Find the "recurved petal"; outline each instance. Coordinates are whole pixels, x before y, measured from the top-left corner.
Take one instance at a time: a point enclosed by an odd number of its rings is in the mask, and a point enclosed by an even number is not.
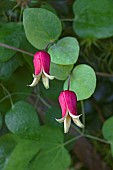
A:
[[[81,122],[79,118],[79,117],[75,118],[72,118],[74,122],[78,127],[83,128],[84,128],[84,126]]]
[[[56,119],[56,118],[54,119],[60,123],[64,122],[65,117],[64,119],[64,117],[60,119]]]
[[[68,112],[67,112],[64,117],[60,118],[62,119],[56,119],[55,117],[56,121],[58,121],[60,123],[64,122],[65,118],[68,116]]]
[[[30,85],[26,85],[32,87],[37,85],[40,79],[40,76],[36,77],[34,77],[33,81]]]
[[[73,118],[78,118],[83,114],[77,115],[73,115],[73,114],[69,112],[69,115]]]
[[[51,80],[55,79],[53,78],[55,77],[48,74],[43,70],[43,74],[48,78]]]
[[[48,89],[49,87],[49,78],[47,77],[43,74],[42,75],[42,81],[45,88]]]
[[[71,119],[70,115],[67,115],[67,116],[64,121],[64,133],[67,133],[69,130],[71,123]]]

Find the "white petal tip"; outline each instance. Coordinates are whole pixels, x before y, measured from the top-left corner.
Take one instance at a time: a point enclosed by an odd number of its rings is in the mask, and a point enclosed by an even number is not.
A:
[[[71,119],[70,115],[67,115],[67,116],[64,121],[64,133],[68,133],[71,123]]]
[[[47,89],[49,89],[49,84],[47,87],[44,83],[44,87]]]
[[[47,77],[51,80],[52,80],[56,77],[52,76]]]
[[[81,123],[82,124],[78,127],[83,128],[86,127]]]
[[[42,76],[42,81],[45,88],[48,89],[49,87],[49,81],[48,77],[47,77],[43,75]]]
[[[77,115],[73,115],[73,114],[69,112],[69,115],[74,119],[78,118],[83,114]]]
[[[32,87],[33,87],[33,85],[27,85],[25,86]]]
[[[43,70],[43,74],[51,80],[53,80],[55,77],[48,74]]]
[[[76,118],[73,118],[74,123],[79,127],[82,128],[84,128],[84,126],[81,122],[79,118],[80,117]]]
[[[30,85],[26,85],[28,87],[32,87]]]
[[[32,87],[36,86],[38,83],[40,79],[40,77],[36,77],[38,78],[34,78],[33,82],[29,85],[26,86]]]
[[[60,123],[64,122],[64,119],[66,118],[57,119],[55,118],[56,121]]]

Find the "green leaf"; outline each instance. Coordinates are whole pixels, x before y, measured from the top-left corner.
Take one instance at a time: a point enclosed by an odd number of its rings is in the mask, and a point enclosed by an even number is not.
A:
[[[89,98],[94,92],[96,85],[96,78],[94,70],[89,66],[85,64],[81,64],[77,66],[76,66],[73,71],[71,77],[70,90],[74,91],[75,92],[77,96],[77,100],[83,100]],[[64,89],[66,90],[68,86],[68,80],[66,80],[64,85]]]
[[[67,78],[73,67],[73,65],[60,65],[53,63],[51,63],[50,72],[51,75],[55,76],[56,79],[61,80],[65,80]]]
[[[17,68],[22,65],[22,59],[20,54],[18,52],[15,56],[8,61],[6,62],[0,63],[0,78],[1,80],[8,79]]]
[[[39,152],[39,148],[38,143],[37,141],[27,140],[21,140],[21,142],[19,142],[19,143],[15,148],[11,155],[6,167],[5,170],[26,170],[27,167],[29,163],[35,155]]]
[[[61,23],[59,19],[56,15],[49,11],[41,8],[27,8],[29,9],[25,9],[23,15],[23,22],[25,30],[25,31],[27,38],[31,44],[35,47],[39,49],[44,49],[48,43],[53,42],[58,39],[60,35],[62,30]]]
[[[3,120],[2,119],[2,115],[0,111],[0,129],[2,126]]]
[[[113,116],[109,118],[104,122],[102,129],[103,134],[104,138],[108,140],[109,141],[113,141]]]
[[[49,51],[48,51],[51,57],[51,61],[56,64],[66,65],[70,65],[76,63],[76,62],[78,58],[79,52],[79,45],[77,40],[75,39],[77,38],[71,37],[66,37],[61,39],[56,43],[58,44],[55,44],[49,48]]]
[[[13,23],[6,23],[8,24],[4,24],[0,25],[0,43],[9,44],[7,45],[13,46],[17,48],[19,48],[21,40],[22,40],[23,32],[23,28],[21,24]],[[11,50],[0,46],[0,62],[4,62],[7,61],[14,56],[14,54],[18,51]]]
[[[63,136],[62,132],[58,129],[52,128],[50,128],[46,126],[45,126],[41,128],[40,134],[42,134],[40,138],[40,145],[41,149],[39,153],[35,159],[32,162],[29,168],[29,170],[37,170],[37,168],[43,170],[66,170],[70,164],[70,157],[66,149],[64,148],[63,143]]]
[[[4,169],[7,165],[7,161],[8,162],[10,155],[17,144],[18,142],[18,137],[11,134],[7,134],[1,137],[0,138],[0,170],[6,170]]]
[[[22,136],[31,138],[34,137],[37,138],[38,131],[39,127],[39,123],[38,116],[33,106],[28,103],[23,101],[18,101],[20,102],[15,103],[11,109],[6,113],[5,120],[7,126],[9,130],[15,134]],[[36,137],[35,136],[36,134]]]
[[[112,10],[113,5],[113,1],[111,0],[76,0],[73,6],[73,10],[75,15],[75,19],[73,24],[73,28],[76,33],[81,37],[86,38],[105,38],[113,36],[113,8]]]
[[[16,141],[14,146],[13,142],[14,143],[11,139],[12,143],[9,141],[10,140],[3,141],[0,144],[0,150],[2,154],[7,148],[3,149],[3,147],[5,144],[6,141],[9,147],[10,145],[8,153],[7,151],[5,161],[7,161],[6,163],[2,165],[3,169],[0,170],[37,170],[37,168],[43,170],[57,170],[57,169],[61,170],[65,170],[70,164],[70,156],[66,149],[64,148],[63,143],[63,133],[58,129],[51,127],[53,128],[51,128],[47,126],[43,126],[39,129],[40,137],[38,140],[27,140],[19,139],[17,144],[17,142]],[[2,159],[5,157],[4,154],[3,154],[1,155],[0,155]],[[17,140],[16,136],[14,136],[15,141]],[[11,148],[11,143],[12,145],[12,147]]]

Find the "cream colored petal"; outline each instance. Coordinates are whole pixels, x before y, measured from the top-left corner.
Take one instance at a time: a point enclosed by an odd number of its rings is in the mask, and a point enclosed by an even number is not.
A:
[[[54,78],[54,76],[52,76],[48,75],[43,69],[43,74],[48,78],[51,80],[55,79]]]
[[[42,72],[42,70],[38,75],[34,75],[33,73],[33,78],[37,78],[41,76]]]
[[[71,123],[71,119],[70,115],[67,115],[67,116],[64,121],[64,133],[67,133],[69,130]]]
[[[83,114],[77,115],[73,115],[73,114],[69,112],[69,115],[73,118],[78,118]]]
[[[46,78],[46,76],[42,74],[42,81],[45,88],[48,89],[49,87],[49,80],[47,76]]]
[[[55,117],[56,121],[58,121],[60,123],[64,122],[65,118],[68,116],[68,112],[66,112],[65,116],[60,119],[56,119]]]
[[[39,77],[33,79],[33,81],[30,85],[26,85],[32,87],[37,85],[40,79],[40,75]]]
[[[56,119],[56,118],[54,119],[60,123],[64,122],[65,117],[64,117],[60,119]]]
[[[84,128],[84,126],[81,122],[79,118],[80,117],[76,118],[72,118],[74,122],[78,127],[83,128]]]

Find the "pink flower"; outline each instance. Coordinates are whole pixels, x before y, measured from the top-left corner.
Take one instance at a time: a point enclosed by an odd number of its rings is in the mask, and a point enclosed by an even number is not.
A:
[[[49,79],[52,79],[50,80],[54,79],[54,76],[50,76],[49,73],[50,67],[50,63],[51,61],[50,56],[47,52],[43,51],[38,51],[40,52],[36,52],[34,56],[33,62],[34,64],[35,74],[33,74],[34,79],[33,82],[28,86],[32,87],[37,85],[42,75],[42,81],[46,89],[50,88],[49,87]]]
[[[77,126],[78,126],[82,128],[85,126],[81,123],[81,122],[79,118],[82,115],[77,115],[77,99],[76,94],[72,91],[68,90],[64,90],[66,91],[61,92],[59,97],[59,101],[62,111],[62,118],[60,119],[55,119],[60,123],[64,122],[64,133],[67,133],[70,127],[71,121],[71,117],[73,121]]]

